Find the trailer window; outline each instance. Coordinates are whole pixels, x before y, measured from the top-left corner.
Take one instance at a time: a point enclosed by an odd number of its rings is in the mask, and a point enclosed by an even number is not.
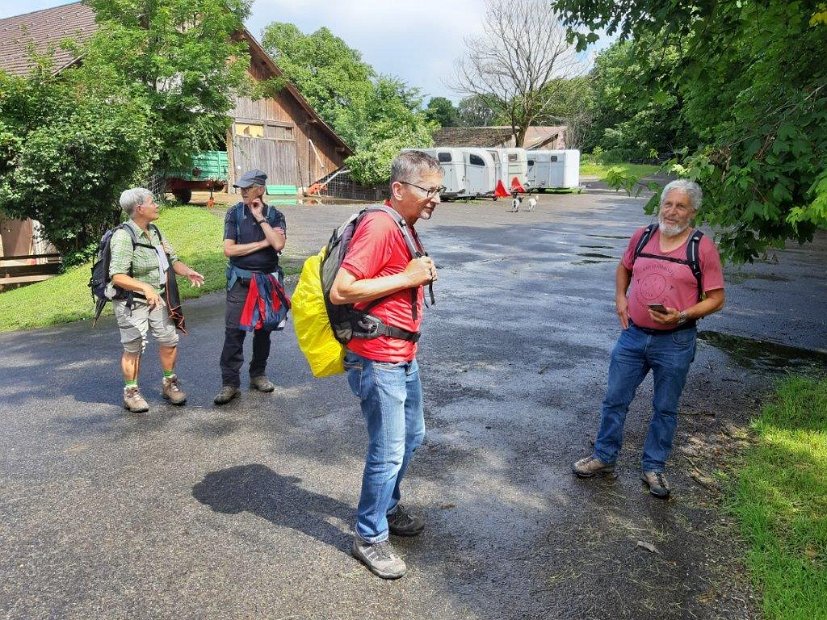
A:
[[[469,158],[469,162],[471,165],[480,166],[484,166],[485,164],[482,158],[477,155],[471,154]]]
[[[509,154],[508,157],[508,161],[510,162],[514,162],[518,161],[518,157],[517,154]]]
[[[535,163],[533,159],[529,159],[528,161],[527,159],[527,165],[530,166],[534,166]]]
[[[451,154],[448,152],[439,152],[438,155],[438,161],[441,162],[445,163],[450,162],[452,161]]]
[[[550,155],[550,162],[557,162],[558,160],[557,156],[556,155],[552,155],[551,157]]]

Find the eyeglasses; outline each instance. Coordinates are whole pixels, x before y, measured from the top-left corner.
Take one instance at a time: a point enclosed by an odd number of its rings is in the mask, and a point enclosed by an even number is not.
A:
[[[437,195],[443,193],[447,189],[445,186],[441,186],[435,187],[428,189],[412,183],[403,181],[399,181],[400,183],[415,187],[426,193],[428,198],[432,198]]]

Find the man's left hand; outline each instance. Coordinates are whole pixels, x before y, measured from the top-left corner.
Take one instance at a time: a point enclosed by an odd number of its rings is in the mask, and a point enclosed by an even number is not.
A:
[[[650,308],[648,310],[651,319],[656,323],[663,325],[677,325],[680,318],[680,312],[675,308],[666,308],[667,312],[663,313],[657,312]]]

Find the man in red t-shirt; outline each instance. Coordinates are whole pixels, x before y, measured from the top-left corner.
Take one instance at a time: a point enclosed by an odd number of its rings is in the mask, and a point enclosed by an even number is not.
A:
[[[423,286],[438,279],[435,264],[428,256],[412,257],[399,226],[388,213],[377,211],[368,213],[356,229],[330,292],[330,301],[335,304],[353,304],[356,309],[367,311],[385,324],[411,334],[410,339],[381,336],[373,338],[354,338],[348,343],[345,364],[351,389],[360,400],[369,438],[352,553],[378,576],[389,580],[405,575],[406,565],[389,544],[388,535],[417,536],[424,528],[424,521],[401,506],[400,485],[416,449],[421,443],[425,433],[421,386],[416,355],[424,298]],[[435,158],[418,151],[405,151],[392,162],[389,206],[402,216],[416,244],[422,248],[413,225],[420,219],[430,220],[444,190],[442,169]]]
[[[616,311],[623,330],[611,356],[607,392],[603,402],[600,426],[592,455],[576,462],[572,469],[577,476],[585,478],[612,472],[621,446],[626,413],[637,388],[651,369],[654,380],[653,413],[643,451],[641,478],[655,497],[668,498],[670,489],[663,472],[670,453],[677,423],[678,404],[690,365],[694,359],[696,342],[696,321],[721,309],[725,304],[724,283],[719,255],[712,239],[702,236],[698,248],[701,277],[700,286],[688,262],[687,245],[694,231],[690,224],[701,204],[702,192],[696,182],[677,180],[666,185],[661,196],[657,227],[636,259],[635,250],[645,231],[642,227],[632,237],[616,272]]]

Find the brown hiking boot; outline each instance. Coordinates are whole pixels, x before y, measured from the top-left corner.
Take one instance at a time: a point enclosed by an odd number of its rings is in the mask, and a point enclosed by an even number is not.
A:
[[[641,474],[641,480],[648,485],[650,493],[655,496],[662,499],[667,499],[671,493],[671,489],[663,472],[648,471]]]
[[[187,399],[187,395],[182,389],[177,375],[172,375],[171,377],[163,379],[163,398],[164,398],[174,405],[183,405]]]
[[[251,377],[250,380],[250,387],[259,391],[267,393],[273,392],[275,390],[275,386],[266,376],[262,375],[263,376]]]
[[[123,405],[125,409],[135,413],[147,412],[149,408],[147,402],[141,394],[137,386],[124,387]]]
[[[613,474],[614,470],[614,464],[607,464],[592,456],[588,456],[575,462],[572,469],[574,474],[581,478],[590,478],[598,475],[609,474]]]
[[[230,402],[232,400],[237,397],[241,393],[237,387],[228,385],[224,385],[219,393],[215,396],[214,400],[214,404],[219,405],[223,405]]]

